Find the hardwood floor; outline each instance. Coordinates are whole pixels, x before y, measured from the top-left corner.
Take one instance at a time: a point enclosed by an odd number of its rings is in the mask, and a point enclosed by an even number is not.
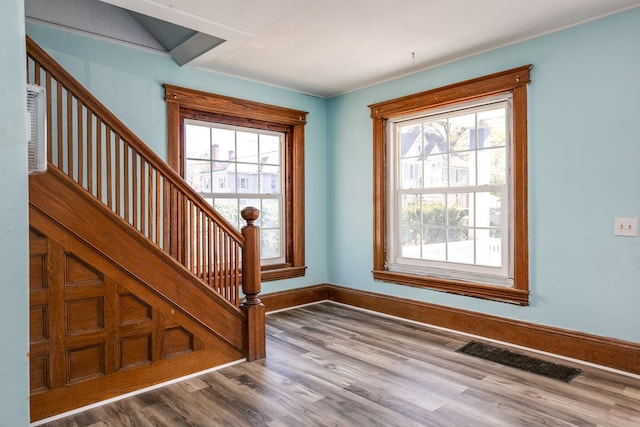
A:
[[[375,315],[332,303],[323,303],[267,315],[267,359],[235,365],[45,424],[50,427],[71,426],[425,426],[640,426],[640,379],[562,360],[557,362],[583,369],[581,373],[569,384],[454,352],[470,340],[465,336]],[[552,357],[514,350],[554,362]]]

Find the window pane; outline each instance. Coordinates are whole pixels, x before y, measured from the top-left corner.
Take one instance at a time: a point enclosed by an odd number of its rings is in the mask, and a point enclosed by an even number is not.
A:
[[[237,163],[237,193],[258,193],[258,164],[253,164]]]
[[[281,192],[280,187],[280,166],[265,165],[261,165],[260,169],[259,182],[259,192],[262,194],[278,194]]]
[[[188,160],[186,161],[184,178],[191,187],[198,192],[212,192],[211,161],[193,160]]]
[[[280,230],[266,229],[261,229],[261,258],[266,259],[279,258],[281,253],[280,246]]]
[[[412,157],[410,158],[405,158],[401,160],[401,164],[400,187],[403,189],[422,188],[423,183],[422,168],[422,158],[418,157]]]
[[[424,233],[425,234],[424,243],[422,247],[422,259],[426,260],[441,261],[446,261],[447,258],[446,229],[442,228],[425,228]]]
[[[506,111],[504,107],[501,108],[482,111],[478,113],[478,148],[502,146],[506,145]]]
[[[219,164],[220,168],[212,173],[214,185],[218,187],[214,192],[225,193],[236,193],[236,176],[235,169],[236,165],[232,163],[224,163],[220,162]]]
[[[475,124],[476,114],[468,114],[451,118],[448,123],[448,143],[450,151],[457,151],[468,150],[475,147],[471,147],[471,139],[470,135],[474,134],[476,123]]]
[[[212,159],[217,160],[222,160],[226,162],[231,160],[235,160],[235,131],[227,129],[212,128]]]
[[[281,161],[280,153],[281,137],[278,135],[270,135],[260,134],[260,163],[268,164],[273,165],[280,165]]]
[[[211,145],[210,134],[210,128],[201,126],[186,124],[185,129],[186,140],[185,147],[185,157],[187,158],[209,160],[210,158],[210,149]]]
[[[447,195],[448,208],[447,213],[447,224],[448,228],[467,227],[470,225],[469,217],[473,215],[472,197],[470,193],[455,193]]]
[[[423,233],[422,240],[423,244],[422,248],[422,259],[446,261],[446,245],[447,233],[446,226],[445,201],[446,199],[444,194],[437,194],[435,195],[425,195],[423,199],[422,208],[422,215]]]
[[[478,185],[493,185],[497,184],[500,185],[506,183],[506,154],[504,146],[503,148],[498,148],[483,150],[479,150],[477,153],[478,158],[477,175]]]
[[[237,228],[239,228],[239,218],[240,218],[238,206],[238,199],[230,198],[215,198],[214,201],[214,208],[226,219]]]
[[[238,131],[236,136],[237,138],[237,161],[241,162],[253,163],[258,164],[258,134],[250,132],[244,132]]]
[[[482,265],[500,267],[502,262],[501,251],[501,229],[492,227],[498,227],[502,225],[501,210],[501,192],[480,192],[476,194],[476,219],[478,228],[475,232],[476,238],[476,263]]]
[[[423,124],[424,134],[424,151],[425,155],[443,153],[447,152],[448,121],[445,119],[443,120],[428,121]]]
[[[502,246],[501,233],[499,229],[478,229],[476,232],[476,249],[477,255],[476,264],[495,267],[500,267],[502,263],[501,244]]]
[[[465,152],[461,153],[451,153],[449,157],[449,186],[462,186],[475,185],[475,152]]]
[[[425,159],[424,168],[424,188],[442,187],[448,185],[448,154],[442,154],[440,155],[430,155]]]
[[[496,212],[500,210],[501,204],[501,193],[499,192],[492,193],[486,192],[478,192],[476,195],[476,203],[475,218],[476,220],[475,227],[483,227],[498,226],[499,224],[492,223],[492,217],[495,221]]]
[[[496,199],[494,206],[490,208],[490,212],[489,216],[490,222],[490,226],[495,227],[502,227],[503,222],[502,213],[501,201],[501,196],[493,196],[497,198]]]
[[[439,227],[444,228],[446,227],[445,206],[445,194],[430,194],[423,196],[422,210],[423,208],[422,217],[422,223],[428,227]]]
[[[422,132],[420,124],[413,124],[400,126],[399,130],[400,134],[399,157],[401,158],[416,157],[421,156],[423,152],[422,141]]]
[[[473,230],[466,228],[450,228],[448,235],[449,240],[448,245],[448,261],[467,264],[474,264],[474,243],[472,239],[473,234]]]
[[[421,233],[422,225],[420,199],[420,195],[403,195],[401,202],[401,229],[402,235],[401,239],[402,249],[402,256],[416,259],[420,259],[420,250],[422,231]]]
[[[260,160],[258,184],[258,192],[262,194],[279,194],[281,191],[280,177],[281,169],[280,148],[281,138],[277,135],[267,135],[261,134],[259,142],[260,156]]]
[[[260,214],[261,224],[261,228],[280,228],[280,204],[279,200],[275,199],[262,199],[262,206]]]
[[[417,241],[406,242],[402,245],[401,254],[402,258],[417,259],[421,259],[421,244],[419,240]]]

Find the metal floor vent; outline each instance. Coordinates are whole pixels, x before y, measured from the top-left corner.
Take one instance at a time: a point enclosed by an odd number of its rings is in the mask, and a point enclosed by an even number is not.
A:
[[[541,375],[568,383],[582,371],[579,369],[556,363],[546,361],[489,345],[476,342],[470,342],[459,349],[455,351],[457,352],[473,356],[511,367]]]

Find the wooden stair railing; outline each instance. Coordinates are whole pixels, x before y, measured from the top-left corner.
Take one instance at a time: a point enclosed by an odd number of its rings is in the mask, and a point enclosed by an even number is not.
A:
[[[148,147],[106,107],[31,39],[27,37],[27,79],[29,83],[45,86],[47,94],[48,161],[50,166],[60,170],[148,239],[194,274],[207,286],[247,314],[247,345],[254,347],[246,349],[248,361],[264,357],[264,309],[257,296],[260,290],[259,231],[252,223],[257,217],[257,210],[248,210],[248,239],[236,229],[183,180],[181,176]],[[243,302],[239,292],[245,276],[244,291],[247,296]]]

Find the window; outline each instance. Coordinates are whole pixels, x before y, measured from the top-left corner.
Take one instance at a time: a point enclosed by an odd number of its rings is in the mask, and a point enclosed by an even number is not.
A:
[[[387,265],[389,270],[405,272],[422,272],[445,277],[484,281],[490,284],[512,285],[509,250],[510,246],[510,221],[497,222],[490,215],[492,209],[509,208],[509,186],[511,169],[507,165],[511,150],[511,95],[507,94],[496,97],[489,97],[461,105],[453,105],[443,110],[418,113],[417,117],[399,117],[388,122],[389,190],[388,195],[389,233],[387,237],[389,251]],[[410,171],[418,170],[427,178],[425,186],[411,174],[395,173],[395,169],[405,169],[408,163]]]
[[[240,211],[249,204],[260,209],[259,224],[261,231],[262,281],[303,276],[306,268],[304,264],[304,128],[307,113],[299,111],[171,86],[164,85],[168,117],[169,163],[197,191],[237,228],[243,226]],[[212,190],[211,182],[217,182],[217,188]]]
[[[527,143],[526,86],[529,82],[530,65],[370,106],[374,129],[374,277],[378,280],[521,304],[528,304],[528,273],[526,157]]]
[[[241,210],[248,206],[257,207],[261,213],[260,223],[261,229],[261,258],[264,265],[282,264],[286,262],[284,247],[281,243],[285,241],[284,228],[284,195],[279,189],[283,188],[282,181],[283,176],[282,172],[285,133],[234,126],[223,125],[199,120],[184,119],[184,149],[185,155],[184,178],[194,188],[219,212],[239,230],[244,224],[241,215]],[[222,185],[219,192],[211,192],[207,183],[217,178],[220,183],[228,182],[234,183],[227,188]],[[275,182],[281,185],[267,185],[262,183]]]

